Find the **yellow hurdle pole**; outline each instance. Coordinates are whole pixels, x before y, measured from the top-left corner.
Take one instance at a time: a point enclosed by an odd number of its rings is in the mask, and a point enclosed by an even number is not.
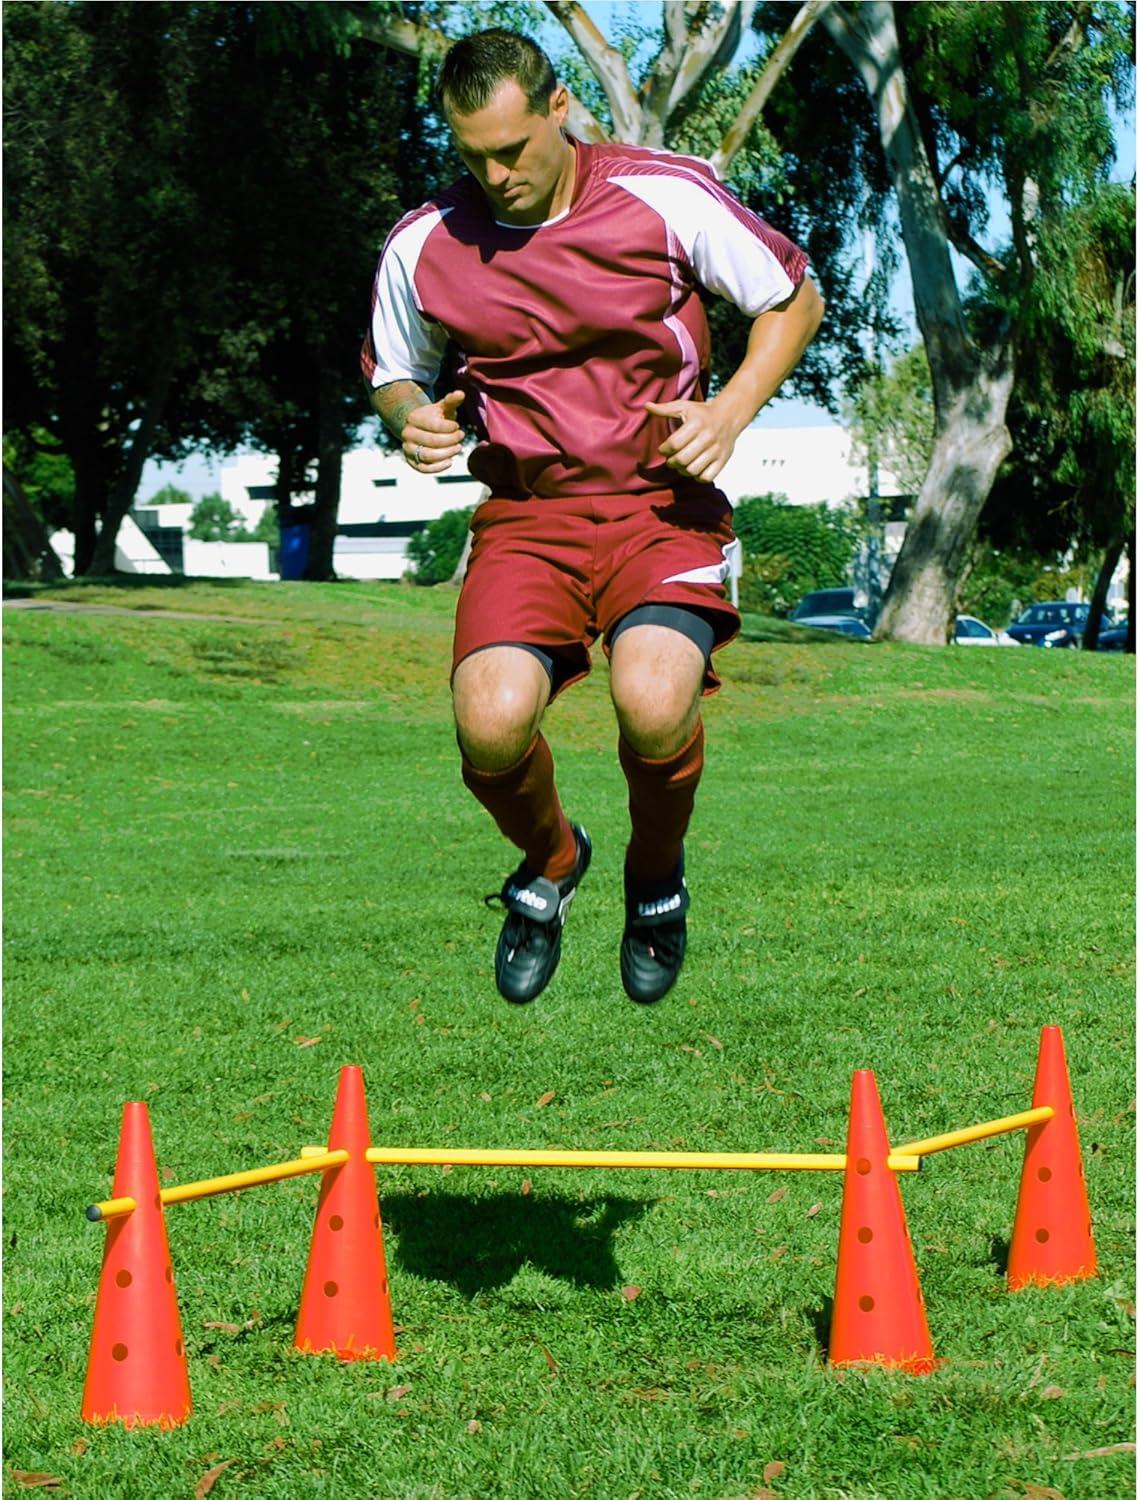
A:
[[[847,1156],[785,1153],[748,1153],[534,1150],[489,1150],[485,1149],[370,1147],[365,1154],[369,1163],[388,1165],[423,1165],[646,1169],[703,1170],[773,1170],[844,1171]],[[894,1152],[886,1161],[893,1171],[912,1172],[920,1170],[920,1157]]]
[[[1052,1118],[1054,1111],[1051,1106],[1041,1106],[1023,1112],[903,1145],[895,1148],[896,1154],[921,1157],[939,1151],[966,1144],[1037,1124]]]
[[[163,1207],[173,1203],[183,1202],[321,1171],[341,1164],[349,1159],[349,1151],[339,1149],[334,1151],[322,1150],[319,1154],[309,1153],[301,1158],[274,1165],[202,1180],[160,1190],[160,1197]],[[108,1199],[92,1205],[86,1211],[87,1218],[96,1222],[131,1212],[137,1205],[133,1198]]]

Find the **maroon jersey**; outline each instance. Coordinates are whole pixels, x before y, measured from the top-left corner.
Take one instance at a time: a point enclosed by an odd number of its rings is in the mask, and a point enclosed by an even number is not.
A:
[[[577,155],[574,195],[566,212],[538,226],[499,223],[475,179],[468,176],[400,221],[389,235],[376,269],[370,330],[360,360],[372,388],[403,379],[433,386],[450,340],[460,355],[455,387],[463,389],[481,441],[469,458],[470,472],[499,496],[544,498],[645,493],[702,487],[666,467],[657,450],[671,430],[667,419],[648,415],[644,403],[705,398],[711,345],[700,289],[725,297],[751,319],[786,300],[805,275],[806,254],[737,201],[700,159],[624,145],[588,145],[570,138]]]

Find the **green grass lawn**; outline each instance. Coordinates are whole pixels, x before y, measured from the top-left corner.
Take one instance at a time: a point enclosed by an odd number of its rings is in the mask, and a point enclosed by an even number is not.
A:
[[[74,587],[39,596],[109,606],[101,614],[6,610],[5,1493],[45,1474],[74,1496],[189,1497],[214,1469],[214,1497],[708,1497],[1121,1497],[1133,1492],[1134,1320],[1134,660],[1032,650],[930,650],[786,639],[739,641],[720,657],[726,689],[706,706],[709,758],[686,854],[693,897],[689,959],[677,989],[655,1008],[625,1000],[617,971],[625,807],[603,663],[547,719],[567,811],[591,830],[596,859],[574,907],[558,977],[534,1006],[513,1009],[496,997],[491,963],[500,917],[481,903],[515,861],[460,781],[446,686],[453,593],[394,585],[194,585],[176,589]],[[166,1212],[196,1413],[175,1433],[86,1427],[78,1417],[104,1230],[83,1220],[86,1203],[109,1195],[122,1101],[148,1101],[163,1182],[180,1182],[282,1160],[325,1138],[341,1064],[365,1068],[373,1139],[399,1145],[842,1151],[852,1069],[873,1068],[895,1143],[1029,1107],[1040,1025],[1064,1027],[1102,1272],[1096,1281],[1009,1296],[1002,1277],[1024,1141],[1015,1135],[939,1155],[902,1187],[940,1370],[927,1378],[828,1370],[824,1355],[842,1195],[839,1176],[383,1168],[378,1173],[400,1363],[344,1365],[290,1350],[318,1187],[312,1177],[171,1208]]]

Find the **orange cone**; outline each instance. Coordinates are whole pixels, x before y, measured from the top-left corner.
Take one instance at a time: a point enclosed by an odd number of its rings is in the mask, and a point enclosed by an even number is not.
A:
[[[375,1176],[364,1155],[371,1144],[362,1070],[355,1066],[344,1066],[341,1073],[328,1146],[330,1150],[347,1149],[349,1160],[324,1172],[294,1342],[299,1350],[315,1353],[331,1351],[344,1360],[396,1360],[396,1349]]]
[[[1028,1130],[1008,1265],[1008,1287],[1014,1291],[1029,1285],[1059,1284],[1096,1276],[1097,1266],[1087,1191],[1061,1028],[1055,1025],[1042,1028],[1032,1103],[1034,1108],[1048,1104],[1055,1112],[1052,1118]]]
[[[927,1374],[936,1366],[898,1183],[887,1163],[889,1145],[874,1075],[866,1069],[853,1074],[835,1293],[830,1336],[829,1362],[837,1366],[866,1362],[896,1367],[913,1374]]]
[[[149,1424],[171,1429],[186,1421],[192,1409],[187,1366],[162,1207],[147,1106],[144,1102],[125,1103],[112,1196],[135,1198],[135,1210],[108,1223],[81,1413],[84,1421],[101,1424],[119,1421],[127,1428]]]

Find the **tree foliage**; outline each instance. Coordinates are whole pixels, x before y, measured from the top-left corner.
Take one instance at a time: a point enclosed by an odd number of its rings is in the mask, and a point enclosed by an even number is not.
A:
[[[131,502],[172,388],[193,364],[194,352],[219,337],[229,318],[228,280],[211,251],[217,229],[208,190],[219,142],[216,108],[205,109],[202,86],[219,62],[212,27],[214,6],[90,4],[28,4],[8,7],[4,14],[5,68],[5,428],[48,432],[72,466],[75,482],[72,512],[77,570],[111,570],[116,529]]]
[[[313,495],[308,577],[331,577],[342,453],[369,412],[359,373],[358,354],[374,263],[387,232],[421,186],[423,158],[414,110],[415,68],[399,60],[377,69],[373,49],[352,46],[353,17],[335,14],[340,7],[223,7],[219,19],[232,75],[242,85],[226,111],[226,126],[243,145],[218,162],[219,186],[229,209],[222,227],[227,270],[238,294],[240,311],[229,326],[216,359],[204,364],[183,395],[175,431],[181,441],[226,448],[248,443],[278,456],[277,511],[286,521],[297,495]],[[258,202],[267,209],[251,226],[245,209]]]
[[[448,582],[453,578],[464,548],[474,507],[448,510],[410,537],[407,548],[407,555],[413,567],[412,577],[414,582],[423,586]]]
[[[377,69],[372,49],[350,49],[340,7],[88,3],[26,3],[5,10],[6,83],[5,430],[46,432],[73,465],[75,488],[69,521],[76,534],[76,571],[112,570],[116,528],[132,501],[147,456],[182,457],[194,445],[226,449],[250,439],[282,456],[284,503],[315,474],[314,566],[330,571],[342,448],[368,412],[356,363],[370,278],[379,245],[403,206],[404,154],[419,155],[403,126],[414,98],[414,68],[399,62]]]
[[[855,451],[863,463],[880,465],[894,476],[904,494],[916,494],[929,465],[934,435],[934,404],[928,361],[924,348],[920,345],[897,356],[884,367],[869,366],[863,379],[845,408]]]
[[[849,581],[850,571],[859,531],[852,515],[822,505],[793,505],[782,493],[743,498],[734,508],[733,527],[743,549],[744,564],[740,590],[741,608],[785,616],[803,594],[814,589],[842,586]]]

